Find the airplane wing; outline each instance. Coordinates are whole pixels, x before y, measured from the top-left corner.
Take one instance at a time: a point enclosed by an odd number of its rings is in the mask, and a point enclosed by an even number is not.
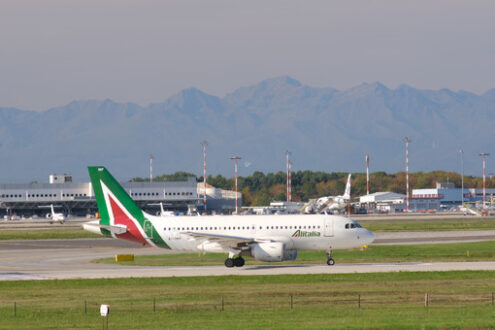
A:
[[[226,249],[236,249],[241,247],[246,246],[250,243],[270,242],[273,240],[267,239],[263,239],[251,237],[236,236],[213,234],[193,232],[181,232],[181,234],[186,235],[203,243],[208,241],[208,243],[216,243]]]

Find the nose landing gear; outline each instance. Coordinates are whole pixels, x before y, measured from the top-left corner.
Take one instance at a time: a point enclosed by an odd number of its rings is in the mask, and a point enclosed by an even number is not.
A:
[[[327,265],[331,266],[335,265],[335,262],[333,258],[332,257],[332,253],[331,249],[330,249],[326,251],[327,255]]]

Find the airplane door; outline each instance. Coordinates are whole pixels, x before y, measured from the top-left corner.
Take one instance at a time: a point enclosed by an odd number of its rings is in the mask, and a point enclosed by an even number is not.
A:
[[[333,236],[333,219],[331,218],[325,218],[324,221],[324,236],[330,237],[328,236]]]
[[[150,221],[149,220],[145,220],[144,227],[145,234],[151,239],[153,239],[153,227]]]

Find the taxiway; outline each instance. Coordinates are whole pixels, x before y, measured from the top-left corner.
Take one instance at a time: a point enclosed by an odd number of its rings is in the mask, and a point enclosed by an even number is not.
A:
[[[349,264],[339,264],[330,267],[326,265],[283,265],[271,264],[251,266],[247,265],[242,268],[227,268],[222,265],[217,266],[189,267],[125,266],[90,263],[94,259],[112,257],[116,254],[131,254],[142,255],[176,253],[175,251],[146,247],[120,240],[101,238],[97,239],[7,241],[0,242],[0,280],[59,279],[119,278],[132,277],[210,276],[241,275],[305,274],[369,273],[374,272],[475,270],[488,270],[495,271],[495,262],[441,262],[427,263],[419,262],[397,263]],[[403,244],[446,243],[491,240],[495,239],[495,231],[485,231],[423,232],[377,233],[376,244]]]

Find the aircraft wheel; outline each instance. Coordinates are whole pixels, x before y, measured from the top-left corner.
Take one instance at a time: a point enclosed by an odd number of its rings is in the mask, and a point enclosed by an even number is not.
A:
[[[243,267],[245,263],[245,260],[241,257],[239,257],[234,259],[234,263],[235,267]]]
[[[327,260],[327,265],[332,266],[336,263],[335,262],[334,259],[330,258]]]
[[[227,258],[225,261],[225,266],[229,268],[230,268],[234,267],[234,259],[232,258]]]

